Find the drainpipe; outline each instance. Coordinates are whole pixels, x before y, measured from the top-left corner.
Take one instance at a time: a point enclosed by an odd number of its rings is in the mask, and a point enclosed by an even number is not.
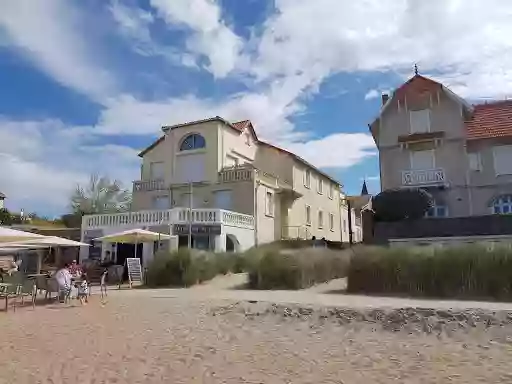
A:
[[[254,179],[253,183],[254,187],[254,216],[253,214],[254,222],[254,242],[255,246],[258,246],[258,193],[259,181],[256,180],[256,172],[254,172],[253,175]]]
[[[347,198],[348,216],[349,235],[349,245],[351,246],[353,245],[353,241],[352,222],[352,211],[350,199]]]

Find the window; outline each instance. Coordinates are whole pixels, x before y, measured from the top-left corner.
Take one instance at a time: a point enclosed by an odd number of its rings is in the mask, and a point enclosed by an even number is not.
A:
[[[180,146],[180,151],[192,150],[197,149],[205,148],[206,144],[205,140],[203,136],[198,134],[190,134],[183,140]]]
[[[318,228],[323,228],[323,211],[319,210],[321,211],[318,211]]]
[[[320,178],[318,178],[317,192],[321,194],[323,194],[323,180]]]
[[[446,206],[442,205],[437,205],[432,207],[425,213],[425,217],[430,218],[439,218],[448,217],[448,209]]]
[[[232,209],[232,191],[230,190],[221,190],[219,191],[215,191],[214,194],[214,207],[219,209],[230,210]]]
[[[150,178],[151,180],[155,180],[164,179],[164,163],[162,162],[151,162],[150,165]]]
[[[250,146],[251,144],[251,134],[249,130],[246,130],[245,135],[245,142],[247,146]]]
[[[329,184],[328,191],[328,195],[329,199],[333,199],[333,194],[334,188],[332,184],[330,182]]]
[[[503,195],[494,199],[492,205],[492,213],[497,214],[511,214],[512,212],[512,195]]]
[[[310,188],[311,182],[311,173],[309,169],[306,169],[304,175],[304,185],[305,187]]]
[[[334,214],[330,213],[329,216],[329,225],[330,231],[334,231]]]
[[[430,130],[430,109],[423,109],[425,110],[410,111],[410,134],[429,132]]]
[[[476,152],[471,152],[473,153],[468,153],[469,169],[472,171],[481,171],[482,167],[480,153]]]
[[[181,194],[181,205],[179,206],[189,208],[191,203],[193,209],[201,207],[203,202],[202,198],[194,193],[193,192],[192,198],[192,202],[191,202],[190,199],[190,193],[185,193]]]
[[[274,196],[272,192],[267,191],[266,194],[265,215],[273,217],[274,215]]]
[[[346,234],[347,230],[347,222],[344,218],[343,223],[343,230]]]
[[[496,175],[507,175],[512,174],[512,146],[508,145],[506,146],[500,146],[494,147],[494,161],[495,171]]]
[[[311,225],[311,207],[308,205],[305,206],[306,223],[307,225]]]
[[[425,150],[423,151],[411,151],[410,154],[411,170],[429,170],[435,168],[435,154],[434,150]]]
[[[170,207],[170,203],[169,196],[157,196],[153,198],[152,204],[152,208],[158,210],[162,210],[171,208]]]
[[[206,174],[205,165],[207,161],[205,153],[198,153],[192,154],[192,153],[185,156],[176,156],[176,167],[175,172],[174,183],[200,182],[206,180]]]

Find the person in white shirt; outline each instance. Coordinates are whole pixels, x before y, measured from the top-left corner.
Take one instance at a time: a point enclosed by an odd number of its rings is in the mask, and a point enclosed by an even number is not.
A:
[[[59,301],[64,303],[68,299],[71,293],[72,276],[69,270],[69,265],[65,264],[63,268],[62,268],[55,274],[55,278],[58,284],[59,288]]]

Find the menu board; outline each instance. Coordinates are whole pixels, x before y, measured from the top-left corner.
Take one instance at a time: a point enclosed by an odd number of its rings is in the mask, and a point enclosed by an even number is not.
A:
[[[139,258],[126,258],[126,263],[128,271],[128,275],[130,287],[131,287],[133,282],[138,282],[142,283],[143,280],[142,273],[141,263]]]

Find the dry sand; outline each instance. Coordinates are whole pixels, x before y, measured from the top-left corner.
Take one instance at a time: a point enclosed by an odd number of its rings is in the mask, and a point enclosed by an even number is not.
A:
[[[365,322],[342,325],[329,321],[321,322],[305,319],[287,318],[277,315],[247,315],[247,310],[226,310],[213,316],[219,306],[227,306],[230,302],[215,300],[208,303],[184,295],[176,298],[156,298],[116,294],[103,306],[96,297],[86,307],[55,305],[0,314],[0,383],[226,383],[412,383],[512,383],[512,347],[505,335],[512,335],[512,327],[507,325],[456,331],[451,336],[431,334],[385,331]]]

